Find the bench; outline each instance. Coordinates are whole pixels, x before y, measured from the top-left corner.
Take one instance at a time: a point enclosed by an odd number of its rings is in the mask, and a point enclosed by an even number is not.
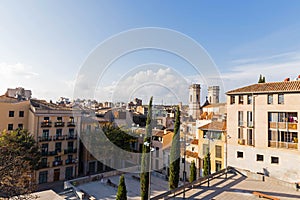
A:
[[[252,193],[260,198],[264,198],[272,200],[281,200],[279,198],[268,195],[260,192],[254,192]]]

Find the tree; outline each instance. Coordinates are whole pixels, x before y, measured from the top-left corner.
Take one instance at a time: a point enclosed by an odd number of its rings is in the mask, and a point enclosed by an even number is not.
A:
[[[121,175],[120,178],[118,188],[116,199],[117,200],[127,200],[127,193],[125,181],[124,175]]]
[[[174,128],[174,134],[172,139],[172,143],[170,155],[170,166],[169,187],[170,189],[174,189],[178,187],[179,180],[180,164],[180,113],[179,106],[177,106],[175,121]]]
[[[35,187],[35,181],[33,175],[33,170],[37,169],[40,158],[40,153],[37,145],[34,139],[29,132],[25,130],[18,129],[14,131],[3,131],[0,135],[0,197],[17,199],[33,199],[34,197],[30,194],[34,191]]]
[[[149,186],[150,176],[150,150],[151,146],[150,141],[152,134],[152,103],[153,97],[151,97],[149,102],[147,118],[146,125],[146,135],[144,139],[144,143],[142,151],[142,155],[141,172],[140,180],[141,194],[141,199],[144,200],[148,200],[150,190]]]
[[[258,81],[258,83],[265,83],[266,81],[265,82],[265,77],[263,76],[262,75],[261,73]]]
[[[210,158],[210,154],[209,151],[205,157],[204,156],[204,160],[203,173],[204,177],[210,175],[211,173],[211,163]]]
[[[192,182],[196,180],[197,174],[195,163],[196,162],[192,161],[190,167],[190,182]]]

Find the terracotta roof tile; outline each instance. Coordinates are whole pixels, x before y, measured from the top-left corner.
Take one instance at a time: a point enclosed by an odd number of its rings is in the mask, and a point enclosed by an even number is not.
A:
[[[191,142],[191,144],[196,145],[198,145],[198,139],[193,139]]]
[[[188,150],[186,150],[186,156],[189,157],[198,158],[198,153],[197,152],[193,152]]]
[[[229,91],[226,93],[227,95],[236,94],[258,93],[264,93],[283,92],[300,92],[300,81],[288,81],[284,82],[275,82],[263,83],[259,83],[243,87]]]
[[[212,121],[212,122],[203,126],[199,127],[199,129],[204,130],[215,130],[222,131],[226,130],[226,122]]]

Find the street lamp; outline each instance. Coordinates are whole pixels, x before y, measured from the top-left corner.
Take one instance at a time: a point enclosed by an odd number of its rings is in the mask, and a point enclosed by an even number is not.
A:
[[[148,199],[150,200],[151,192],[151,158],[152,160],[151,155],[151,151],[152,153],[155,149],[152,147],[151,146],[151,140],[150,138],[150,142],[144,142],[144,145],[148,147],[150,151],[149,152],[149,178],[148,193]]]
[[[208,141],[208,153],[207,157],[208,161],[208,187],[210,186],[209,177],[211,173],[211,168],[210,170],[211,166],[210,153],[210,141],[213,141],[212,134],[212,132],[208,131],[207,135]]]

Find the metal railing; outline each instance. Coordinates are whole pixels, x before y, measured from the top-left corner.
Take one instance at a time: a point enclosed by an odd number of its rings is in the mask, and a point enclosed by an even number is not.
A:
[[[154,197],[150,198],[150,200],[169,199],[170,199],[190,190],[197,186],[201,185],[209,181],[219,177],[225,174],[233,168],[229,167],[226,167],[228,168],[223,169],[208,176],[204,177],[202,177],[190,183],[188,183],[177,188],[172,190],[170,190]]]

